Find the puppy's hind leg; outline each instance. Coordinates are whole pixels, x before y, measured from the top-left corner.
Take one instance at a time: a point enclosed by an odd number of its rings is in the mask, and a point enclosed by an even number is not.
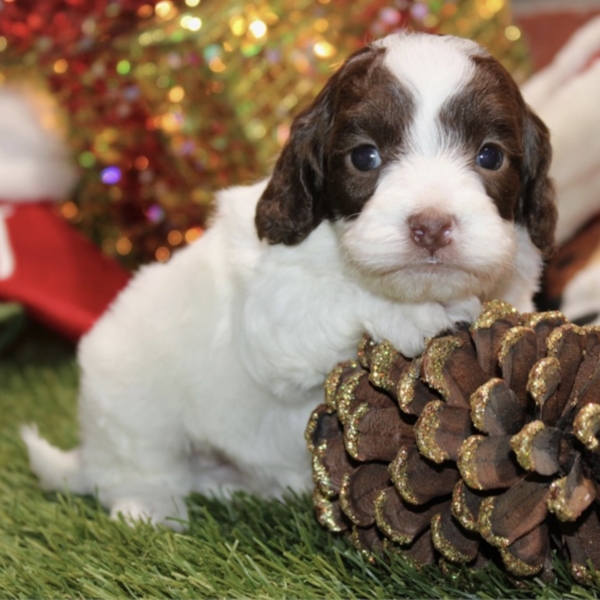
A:
[[[171,448],[161,447],[160,438],[137,440],[129,438],[126,444],[96,447],[89,443],[83,445],[81,451],[88,481],[93,482],[100,502],[109,512],[112,519],[124,518],[128,524],[133,525],[139,521],[147,521],[154,525],[163,525],[182,532],[188,528],[188,511],[184,499],[192,490],[193,480],[186,455]]]
[[[102,505],[110,511],[111,518],[119,518],[120,514],[131,525],[140,520],[165,525],[177,531],[187,529],[188,513],[184,498],[192,489],[192,476],[186,458],[181,456],[169,457],[162,448],[159,450],[135,444],[134,452],[126,456],[118,454],[119,443],[96,444],[87,442],[81,447],[67,452],[56,448],[40,437],[35,426],[24,426],[20,431],[27,448],[32,469],[39,479],[41,488],[52,492],[63,490],[78,494],[92,494],[96,492]]]
[[[109,488],[105,488],[99,492],[99,497],[102,504],[109,507],[111,518],[116,520],[122,517],[129,525],[134,525],[139,522],[148,522],[154,525],[163,525],[179,532],[187,530],[189,525],[188,510],[183,496],[179,495],[171,490],[155,485],[150,485],[143,482],[129,482]]]
[[[101,504],[109,511],[111,518],[118,519],[120,514],[131,526],[137,521],[148,521],[154,525],[163,525],[178,531],[182,531],[188,528],[188,513],[184,498],[191,492],[193,479],[187,457],[183,454],[161,446],[158,439],[154,444],[150,439],[134,441],[130,439],[128,445],[129,452],[125,453],[116,444],[108,448],[104,445],[94,448],[89,442],[82,447],[82,455],[88,479],[93,481]]]

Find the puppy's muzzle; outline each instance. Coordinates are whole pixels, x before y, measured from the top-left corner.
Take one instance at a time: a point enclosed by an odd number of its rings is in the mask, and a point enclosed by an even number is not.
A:
[[[410,216],[407,221],[411,234],[411,238],[417,246],[424,248],[429,251],[432,256],[435,252],[451,243],[455,221],[453,216],[448,214],[436,211],[423,211]]]

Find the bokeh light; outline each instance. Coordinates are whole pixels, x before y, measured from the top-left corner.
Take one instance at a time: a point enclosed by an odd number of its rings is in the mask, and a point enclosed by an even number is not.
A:
[[[101,178],[102,182],[108,185],[113,185],[117,183],[121,180],[121,176],[122,174],[119,168],[114,166],[110,166],[102,170],[101,174]]]

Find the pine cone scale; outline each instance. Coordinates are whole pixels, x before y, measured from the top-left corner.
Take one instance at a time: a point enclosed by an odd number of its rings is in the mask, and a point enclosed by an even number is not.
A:
[[[338,499],[332,500],[323,495],[318,488],[315,488],[312,499],[317,521],[325,528],[332,532],[339,533],[347,531],[350,526],[349,520],[342,510]]]
[[[458,472],[453,468],[443,465],[438,465],[422,457],[415,446],[404,446],[390,465],[390,472],[393,483],[400,494],[409,504],[421,505],[441,496],[450,495],[459,477]]]
[[[441,463],[445,460],[449,459],[457,461],[460,447],[464,439],[473,432],[469,409],[448,405],[441,401],[433,401],[428,403],[414,426],[414,431],[417,446],[422,455],[436,463]]]
[[[511,438],[510,443],[520,465],[528,471],[534,471],[542,475],[552,475],[558,472],[561,466],[560,457],[562,434],[560,429],[552,427],[546,427],[542,421],[537,420],[529,423],[516,435]]]
[[[365,403],[355,410],[346,424],[346,447],[349,454],[354,458],[361,461],[378,460],[391,461],[396,455],[398,446],[414,441],[414,430],[400,419],[397,407],[382,408],[374,407]]]
[[[557,515],[560,520],[564,522],[569,521],[575,521],[597,497],[597,486],[593,481],[585,477],[581,462],[581,454],[576,459],[568,475],[553,482],[550,488],[550,496],[548,500],[548,507],[550,511]]]
[[[375,521],[380,529],[390,539],[398,544],[405,545],[412,543],[423,531],[429,527],[432,517],[436,514],[443,511],[449,504],[448,500],[418,507],[408,505],[395,488],[389,488],[380,492],[375,504]]]
[[[323,495],[328,498],[332,498],[338,494],[341,489],[342,483],[345,476],[353,471],[353,466],[348,457],[343,439],[331,439],[317,447],[313,452],[312,464],[313,474],[313,480]]]
[[[568,523],[560,524],[572,564],[571,568],[574,575],[583,582],[591,583],[592,579],[588,561],[597,570],[600,563],[600,545],[598,541],[600,537],[600,509],[597,503],[588,508],[580,520],[576,523]]]
[[[464,408],[469,408],[469,396],[488,379],[486,375],[479,367],[475,359],[475,354],[469,340],[449,336],[432,340],[423,356],[422,370],[424,381],[441,394],[448,405]]]
[[[479,548],[479,537],[475,534],[464,529],[460,525],[454,518],[449,510],[437,514],[431,519],[432,539],[434,546],[440,553],[443,557],[452,562],[459,563],[468,563],[473,561],[477,556]]]
[[[478,531],[478,520],[480,510],[484,497],[478,494],[466,485],[465,481],[461,479],[457,483],[453,491],[451,509],[454,516],[464,528],[470,531]]]
[[[391,484],[387,466],[377,463],[368,463],[360,466],[352,473],[344,476],[339,495],[340,505],[343,511],[354,524],[360,527],[370,527],[375,521],[375,502],[380,492]]]
[[[548,399],[556,394],[558,386],[560,385],[561,367],[560,361],[554,357],[543,357],[531,369],[528,380],[527,391],[532,397],[536,404],[538,412],[543,412],[543,406]]]
[[[397,388],[397,395],[399,406],[404,414],[412,416],[420,416],[426,405],[430,402],[439,398],[419,379],[421,371],[421,361],[416,361],[405,370],[398,382]]]
[[[550,548],[548,530],[546,525],[543,523],[518,539],[511,545],[506,548],[500,550],[504,563],[508,566],[511,572],[522,577],[534,575],[543,569],[545,565],[550,562]]]
[[[493,436],[499,436],[518,433],[526,422],[526,412],[520,400],[502,379],[492,378],[476,390],[470,397],[471,419],[475,427],[480,431]]]
[[[547,342],[549,356],[557,359],[561,365],[560,374],[560,384],[555,394],[553,394],[543,406],[541,418],[546,423],[554,424],[559,420],[572,393],[585,345],[581,332],[581,328],[567,323],[554,331],[549,336]]]
[[[548,514],[548,508],[546,502],[550,495],[550,488],[548,484],[522,479],[502,494],[488,498],[483,502],[480,511],[478,523],[479,532],[491,544],[499,548],[505,548],[543,522]]]
[[[475,435],[466,439],[460,448],[457,465],[463,479],[471,488],[479,490],[492,490],[500,488],[506,488],[518,482],[524,474],[523,470],[515,460],[511,445],[511,436],[488,437],[479,435]]]
[[[527,389],[530,371],[538,359],[537,346],[537,339],[533,329],[517,326],[507,331],[501,341],[499,356],[502,378],[506,384],[515,394],[525,409],[530,405]]]

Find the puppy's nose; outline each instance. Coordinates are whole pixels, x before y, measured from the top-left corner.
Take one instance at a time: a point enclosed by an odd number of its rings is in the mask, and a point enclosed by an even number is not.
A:
[[[425,211],[414,214],[408,218],[408,223],[413,241],[419,246],[423,247],[433,253],[452,242],[452,232],[455,222],[454,218],[448,214],[436,211]]]

